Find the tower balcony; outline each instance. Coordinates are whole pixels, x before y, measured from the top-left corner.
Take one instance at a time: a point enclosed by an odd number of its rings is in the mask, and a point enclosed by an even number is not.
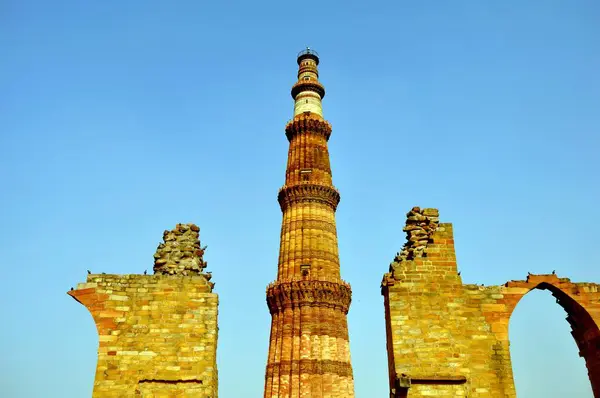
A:
[[[327,140],[329,140],[332,130],[331,124],[322,118],[319,114],[311,112],[306,112],[296,116],[286,124],[285,131],[288,139],[290,142],[295,135],[306,133],[311,133],[321,135]]]
[[[296,83],[292,86],[291,92],[291,96],[295,99],[298,94],[304,91],[312,91],[318,93],[322,100],[325,95],[325,89],[323,85],[317,80],[313,79],[307,80],[301,80]]]
[[[340,196],[339,192],[335,187],[308,182],[282,187],[278,193],[278,201],[283,212],[293,203],[302,202],[316,202],[324,204],[328,206],[334,211],[335,211],[340,201]]]

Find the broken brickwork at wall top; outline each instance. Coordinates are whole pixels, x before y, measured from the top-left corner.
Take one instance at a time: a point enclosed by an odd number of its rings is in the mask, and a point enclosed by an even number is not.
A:
[[[164,232],[164,243],[160,245],[155,256],[155,275],[137,275],[89,274],[86,283],[82,283],[68,293],[89,310],[95,322],[99,337],[98,358],[93,393],[93,398],[118,397],[181,397],[218,398],[218,383],[216,357],[218,326],[218,296],[212,292],[214,284],[210,282],[211,274],[202,272],[206,265],[202,258],[204,251],[199,242],[199,228],[192,224],[178,224],[175,230]]]
[[[463,285],[457,270],[452,225],[438,222],[436,209],[413,208],[407,215],[407,242],[391,263],[389,272],[384,275],[382,285],[386,314],[387,339],[390,375],[390,389],[395,397],[409,396],[468,397],[515,397],[508,338],[508,323],[512,312],[523,295],[535,288],[550,290],[565,310],[581,355],[585,358],[595,395],[600,398],[600,366],[598,358],[600,313],[600,294],[597,284],[583,283],[572,283],[566,278],[559,278],[555,275],[529,275],[526,281],[512,281],[500,286]]]
[[[199,227],[194,224],[179,224],[172,230],[165,230],[163,234],[163,243],[160,243],[154,256],[154,271],[156,274],[175,275],[185,275],[202,274],[202,271],[206,268],[207,264],[203,257],[206,247],[201,247],[199,232]],[[205,275],[210,279],[210,273]]]

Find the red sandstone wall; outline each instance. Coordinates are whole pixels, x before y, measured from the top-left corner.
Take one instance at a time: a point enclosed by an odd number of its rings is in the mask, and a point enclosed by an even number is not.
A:
[[[581,355],[585,358],[595,396],[600,396],[600,285],[589,283],[574,283],[554,275],[529,275],[525,281],[512,281],[500,286],[463,285],[457,270],[452,229],[451,224],[437,224],[437,210],[416,208],[408,216],[414,220],[406,225],[409,239],[402,253],[399,253],[382,283],[385,309],[391,397],[435,396],[440,397],[516,397],[513,379],[508,339],[508,325],[511,314],[519,300],[534,288],[550,290],[567,313]],[[413,233],[415,223],[420,223],[423,229]]]

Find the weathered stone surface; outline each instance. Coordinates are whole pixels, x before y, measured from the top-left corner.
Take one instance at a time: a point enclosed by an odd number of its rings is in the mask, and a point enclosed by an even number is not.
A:
[[[216,363],[218,296],[212,292],[214,285],[209,282],[210,274],[201,274],[206,264],[202,259],[204,249],[200,247],[198,227],[192,224],[178,224],[174,231],[164,231],[164,244],[160,245],[155,256],[155,275],[135,275],[89,274],[86,283],[82,283],[68,293],[89,310],[96,324],[99,337],[98,359],[93,394],[93,398],[118,397],[182,397],[217,398],[218,388]]]
[[[437,209],[427,208],[422,210],[418,207],[413,207],[407,214],[406,226],[402,229],[407,233],[407,239],[401,251],[397,253],[393,261],[390,265],[390,270],[391,274],[387,277],[396,277],[395,271],[400,269],[400,264],[405,261],[409,261],[422,256],[426,255],[425,250],[434,232],[437,230],[439,222],[439,213]]]
[[[585,358],[595,397],[600,396],[600,285],[591,283],[572,283],[568,278],[560,278],[555,275],[529,275],[525,281],[511,281],[501,286],[463,285],[456,264],[452,225],[438,223],[438,210],[413,208],[408,214],[405,230],[408,238],[403,250],[396,256],[382,282],[386,321],[390,389],[392,397],[460,397],[516,397],[509,351],[508,330],[509,319],[519,300],[532,289],[547,289],[557,298],[557,302],[565,309],[581,356]]]
[[[210,281],[210,274],[201,274],[208,264],[203,259],[203,257],[206,247],[201,247],[199,237],[199,227],[193,224],[178,224],[172,231],[164,230],[163,237],[164,242],[159,244],[154,257],[154,271],[156,274],[173,275],[203,275]]]
[[[161,275],[104,275],[90,274],[87,281],[68,293],[89,310],[96,324],[99,336],[98,359],[93,394],[93,398],[116,397],[170,397],[179,396],[205,398],[217,398],[217,370],[216,361],[218,297],[207,284],[203,276]]]

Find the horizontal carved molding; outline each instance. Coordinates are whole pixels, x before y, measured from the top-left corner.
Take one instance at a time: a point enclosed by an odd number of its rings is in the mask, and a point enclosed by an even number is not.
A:
[[[330,360],[299,359],[301,360],[289,360],[267,364],[266,375],[267,380],[277,374],[281,375],[300,374],[322,375],[326,373],[334,374],[343,377],[352,377],[353,375],[352,367],[350,363],[338,361]]]
[[[283,212],[293,203],[302,202],[316,202],[325,204],[331,207],[335,211],[340,200],[340,194],[335,188],[328,186],[313,184],[298,184],[300,185],[287,186],[280,189],[278,196],[278,201]]]
[[[282,226],[282,233],[284,234],[292,231],[306,229],[311,229],[329,232],[336,235],[336,226],[334,222],[311,219],[301,219],[292,221],[284,219]]]
[[[331,314],[323,314],[323,312],[330,311],[337,311],[328,309],[309,307],[305,307],[302,309],[295,309],[291,312],[300,316],[295,318],[300,322],[294,322],[292,328],[276,328],[277,340],[293,337],[307,338],[311,339],[316,338],[320,339],[322,342],[327,341],[331,338],[340,339],[347,341],[349,340],[347,321],[341,317],[346,316],[339,311],[339,316],[331,316]],[[286,318],[285,314],[278,314],[274,316],[284,317],[282,322],[289,325],[293,321],[292,317]]]
[[[139,384],[148,383],[169,384],[203,384],[203,381],[199,379],[179,379],[175,380],[157,379],[143,379],[138,381]]]
[[[287,138],[291,142],[296,135],[304,133],[311,133],[323,136],[327,140],[329,139],[332,129],[331,125],[323,119],[310,113],[307,115],[302,114],[297,116],[287,124],[285,129]]]
[[[306,249],[304,250],[291,251],[287,250],[281,253],[280,256],[279,266],[290,265],[291,262],[307,262],[313,263],[317,260],[321,260],[334,265],[339,269],[339,258],[337,253],[328,252],[323,250],[316,250]]]
[[[351,301],[351,290],[350,285],[342,281],[334,282],[315,280],[299,280],[301,281],[279,282],[274,282],[267,287],[267,304],[272,315],[286,308],[297,308],[303,306],[308,306],[334,308],[341,310],[346,315],[348,312]]]
[[[296,83],[292,86],[291,93],[292,97],[295,99],[297,95],[301,92],[306,91],[312,91],[318,93],[322,100],[325,95],[325,89],[323,85],[319,82],[315,80],[301,80]]]

